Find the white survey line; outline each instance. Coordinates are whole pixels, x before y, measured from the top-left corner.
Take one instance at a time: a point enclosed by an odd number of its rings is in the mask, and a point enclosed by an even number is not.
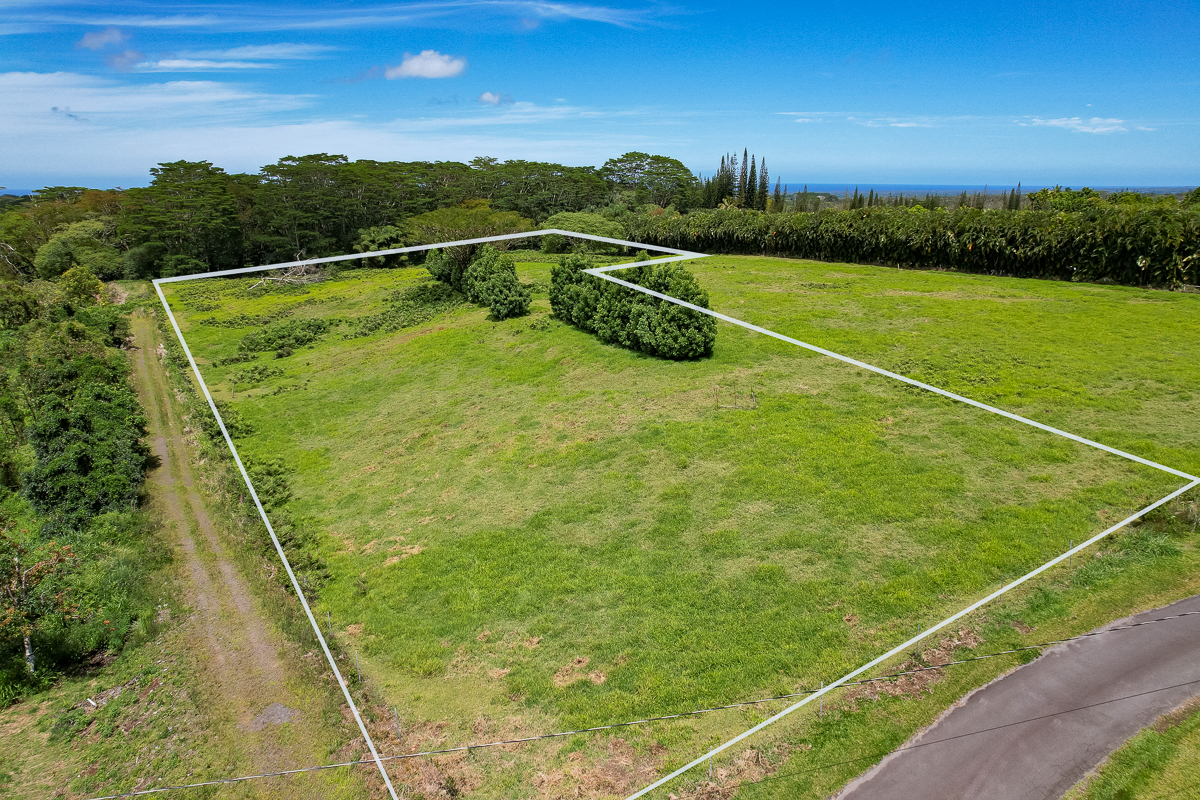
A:
[[[159,285],[164,283],[235,275],[309,264],[327,263],[464,245],[525,238],[547,234],[555,234],[668,253],[673,256],[585,270],[588,274],[663,300],[945,397],[1184,479],[1189,483],[971,605],[730,740],[627,798],[636,800],[823,695],[942,629],[1171,500],[1200,485],[1200,478],[1115,448],[1032,420],[738,319],[611,276],[607,272],[640,266],[706,258],[706,254],[556,229],[504,235],[322,258],[159,279],[154,281],[156,289],[265,524],[332,667],[393,797],[394,790],[317,625],[267,517]]]

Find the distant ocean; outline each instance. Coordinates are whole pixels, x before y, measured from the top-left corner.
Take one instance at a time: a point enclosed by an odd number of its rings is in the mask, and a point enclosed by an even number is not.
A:
[[[808,183],[808,190],[813,193],[831,193],[841,195],[848,192],[852,195],[856,187],[861,194],[867,194],[872,190],[885,196],[902,194],[906,196],[931,194],[938,195],[957,195],[965,191],[969,194],[986,191],[990,194],[1006,193],[1016,186],[993,185],[939,184],[904,184],[858,183]],[[1089,188],[1108,191],[1129,190],[1159,194],[1172,194],[1189,191],[1196,187],[1148,187],[1126,186],[1097,186]],[[1023,194],[1050,187],[1022,184],[1021,189]],[[805,184],[787,183],[788,192],[798,192],[803,190]],[[1070,186],[1075,189],[1082,188],[1083,184]]]
[[[807,183],[809,192],[842,195],[846,193],[853,194],[856,187],[861,194],[867,194],[873,189],[877,194],[894,196],[902,194],[906,196],[931,194],[944,196],[961,194],[964,190],[969,194],[986,191],[990,194],[1006,193],[1015,186],[952,184],[894,184],[859,182],[840,183]],[[1158,194],[1175,194],[1191,191],[1195,186],[1162,187],[1132,186],[1106,186],[1094,185],[1089,188],[1108,191],[1127,190]],[[20,196],[29,194],[30,189],[0,189],[0,195],[15,195]],[[789,194],[803,191],[804,184],[788,182],[786,184]],[[1039,185],[1021,185],[1022,194],[1034,192],[1046,187]],[[1084,184],[1070,186],[1076,189],[1081,188]]]

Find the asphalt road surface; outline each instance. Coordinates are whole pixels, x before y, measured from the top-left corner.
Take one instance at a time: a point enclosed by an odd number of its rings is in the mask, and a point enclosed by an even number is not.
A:
[[[1069,642],[1052,648],[1035,661],[974,692],[934,724],[844,789],[838,800],[892,800],[976,798],[991,800],[1040,800],[1059,797],[1126,740],[1159,717],[1200,694],[1200,614]],[[1199,594],[1161,609],[1143,613],[1105,626],[1099,630],[1180,613],[1200,611]]]

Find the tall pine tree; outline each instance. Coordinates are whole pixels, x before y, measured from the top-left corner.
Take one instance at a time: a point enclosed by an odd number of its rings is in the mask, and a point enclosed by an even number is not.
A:
[[[754,209],[758,207],[758,189],[757,164],[752,154],[750,157],[750,165],[743,202],[743,208],[750,209]]]
[[[761,160],[758,179],[755,208],[765,212],[770,189],[769,182],[769,177],[765,163],[765,156]]]
[[[779,178],[777,178],[773,194],[772,211],[779,212],[783,210],[785,201],[786,187],[781,190],[781,182]]]
[[[741,162],[738,183],[738,187],[737,198],[745,205],[747,189],[747,171],[748,167],[747,162],[749,160],[748,149],[744,149],[743,157]]]

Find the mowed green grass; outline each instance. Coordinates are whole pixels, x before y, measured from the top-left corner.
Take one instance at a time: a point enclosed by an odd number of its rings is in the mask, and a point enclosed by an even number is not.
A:
[[[601,724],[796,690],[830,680],[934,622],[1182,484],[1161,473],[723,323],[712,358],[675,364],[611,347],[552,319],[544,290],[535,296],[531,317],[496,323],[473,307],[399,333],[343,341],[340,330],[286,359],[259,358],[285,374],[232,391],[227,378],[247,365],[214,367],[251,330],[198,325],[196,319],[294,307],[294,317],[375,314],[387,292],[425,278],[423,269],[353,272],[301,292],[246,296],[247,281],[209,281],[207,287],[164,287],[215,397],[232,402],[255,429],[237,445],[250,460],[280,457],[294,468],[292,514],[312,520],[333,577],[317,601],[391,702],[416,719],[500,717],[524,710],[552,727]],[[717,310],[1188,471],[1197,472],[1200,297],[1155,291],[759,258],[719,257],[691,264]],[[520,264],[521,279],[547,284],[550,264]]]

